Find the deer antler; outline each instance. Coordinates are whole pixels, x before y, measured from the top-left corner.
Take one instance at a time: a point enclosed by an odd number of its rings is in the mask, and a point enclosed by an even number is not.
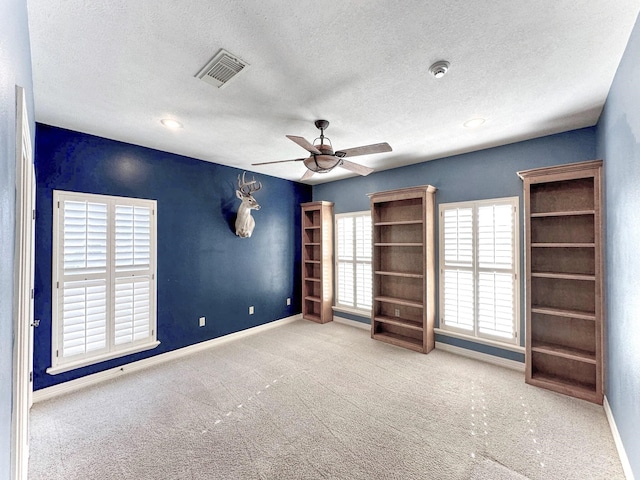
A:
[[[253,193],[261,189],[262,187],[261,183],[256,181],[255,178],[251,181],[247,182],[245,179],[246,172],[243,172],[242,177],[242,181],[239,174],[238,177],[238,183],[239,191],[245,196],[249,196]]]

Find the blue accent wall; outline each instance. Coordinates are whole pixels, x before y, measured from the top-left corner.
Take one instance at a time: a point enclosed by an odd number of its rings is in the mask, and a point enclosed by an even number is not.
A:
[[[436,198],[436,208],[441,203],[445,203],[517,196],[520,200],[521,294],[521,333],[524,334],[524,315],[525,307],[524,286],[523,185],[516,173],[521,170],[596,159],[596,142],[595,127],[590,127],[512,144],[426,162],[371,174],[365,177],[357,177],[314,186],[312,199],[333,201],[335,213],[370,210],[368,193],[427,184],[437,187]],[[457,340],[449,336],[437,334],[436,341],[459,346],[464,342],[464,348],[470,348],[479,352],[524,362],[525,355],[473,342]],[[438,241],[438,224],[436,220],[436,248]],[[520,345],[524,345],[523,334]],[[364,156],[362,161],[367,164]]]
[[[262,175],[254,176],[264,187],[254,195],[262,209],[252,212],[257,225],[251,238],[240,238],[235,235],[234,220],[240,201],[236,198],[237,176],[243,172],[233,168],[37,123],[35,160],[37,187],[35,313],[41,324],[35,331],[34,386],[36,390],[79,377],[294,315],[301,312],[300,203],[311,200],[311,186]],[[51,364],[52,246],[53,189],[157,200],[157,337],[161,344],[155,349],[55,375],[45,373]],[[198,327],[199,316],[206,316],[206,327]],[[255,306],[255,315],[248,315],[249,306]],[[286,298],[292,298],[291,306],[286,305]]]
[[[604,159],[606,240],[605,244],[606,304],[606,395],[635,477],[640,479],[640,17],[636,23],[618,69],[598,125],[598,152]]]
[[[335,311],[334,309],[334,317],[341,317],[345,319],[354,321],[369,325],[370,325],[370,319],[367,317],[363,317],[360,315],[353,314],[345,311]]]
[[[14,293],[14,248],[16,228],[15,201],[16,159],[16,85],[23,87],[26,94],[32,137],[35,130],[34,123],[31,62],[26,0],[1,0],[0,5],[0,478],[10,478],[11,464],[11,445],[13,394],[14,315],[13,297]]]

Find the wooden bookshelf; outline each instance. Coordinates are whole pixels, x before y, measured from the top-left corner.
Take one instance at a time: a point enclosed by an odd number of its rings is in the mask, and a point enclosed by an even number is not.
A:
[[[526,381],[531,384],[597,403],[602,405],[604,379],[603,356],[604,320],[603,316],[602,221],[601,180],[602,162],[598,160],[518,172],[524,183],[526,250]]]
[[[333,320],[332,306],[333,302],[333,202],[318,201],[301,204],[302,212],[302,314],[304,319],[310,320],[320,323],[326,323]]]
[[[431,351],[435,345],[434,329],[435,313],[435,265],[434,230],[435,186],[422,186],[370,194],[373,229],[373,303],[371,325],[371,338],[423,353]]]

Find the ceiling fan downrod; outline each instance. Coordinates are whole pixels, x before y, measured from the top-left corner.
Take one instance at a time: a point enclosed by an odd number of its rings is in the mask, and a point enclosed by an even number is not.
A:
[[[321,131],[320,140],[321,141],[320,145],[324,145],[324,137],[325,139],[324,133],[324,129],[328,128],[329,124],[329,121],[325,120],[316,120],[315,122],[315,126]]]
[[[317,173],[326,173],[342,163],[341,156],[339,157],[334,154],[332,144],[329,138],[324,136],[324,129],[328,128],[330,122],[326,120],[315,120],[315,125],[321,132],[319,139],[320,139],[320,145],[316,145],[322,153],[320,155],[324,157],[336,157],[337,161],[330,167],[322,166],[319,164],[318,159],[319,154],[311,152],[316,169],[312,169]],[[328,142],[329,147],[327,148],[324,143],[325,137]]]

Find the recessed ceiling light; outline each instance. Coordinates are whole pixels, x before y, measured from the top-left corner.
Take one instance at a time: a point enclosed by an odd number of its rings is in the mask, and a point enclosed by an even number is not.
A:
[[[165,127],[172,129],[176,129],[183,128],[182,124],[176,120],[172,119],[162,119],[161,122]]]
[[[483,118],[474,118],[464,122],[463,126],[467,128],[472,128],[470,129],[476,128],[480,126],[485,123],[485,119]]]

